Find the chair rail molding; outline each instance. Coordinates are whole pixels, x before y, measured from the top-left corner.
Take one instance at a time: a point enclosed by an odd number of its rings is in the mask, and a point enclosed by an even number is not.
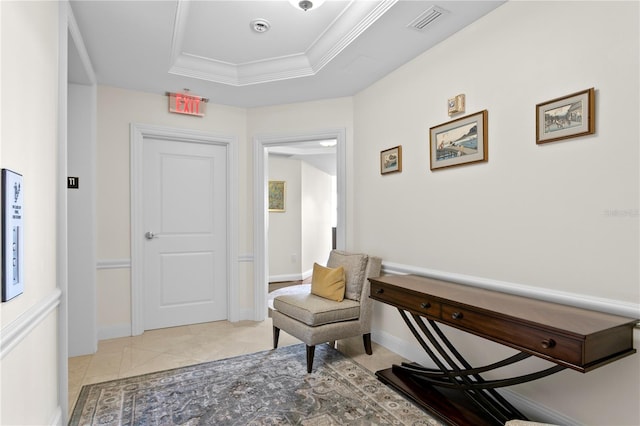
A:
[[[57,287],[54,291],[34,305],[6,326],[0,330],[0,358],[1,360],[25,338],[45,319],[60,305],[62,296],[62,290]]]
[[[131,259],[101,259],[96,262],[96,269],[100,270],[103,269],[127,269],[131,267]]]
[[[586,309],[634,318],[638,317],[640,310],[640,304],[626,302],[555,290],[547,288],[535,287],[487,278],[419,267],[390,262],[383,262],[382,269],[384,273],[394,275],[413,274],[457,283],[519,296]]]

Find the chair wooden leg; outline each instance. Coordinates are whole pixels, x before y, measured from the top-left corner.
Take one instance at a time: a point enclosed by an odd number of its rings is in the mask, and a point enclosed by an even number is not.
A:
[[[273,348],[276,349],[278,345],[278,344],[280,329],[274,326],[273,327]]]
[[[308,346],[307,344],[306,348],[307,368],[307,372],[310,373],[312,372],[312,368],[315,350],[315,345],[313,346]]]
[[[372,355],[371,336],[371,334],[369,333],[363,335],[363,339],[365,351],[367,355]]]

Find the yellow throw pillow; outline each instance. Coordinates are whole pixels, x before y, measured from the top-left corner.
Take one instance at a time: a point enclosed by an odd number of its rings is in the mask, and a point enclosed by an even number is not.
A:
[[[324,267],[314,262],[311,289],[311,293],[317,296],[340,302],[344,299],[345,291],[345,277],[344,268],[341,266],[335,269]]]

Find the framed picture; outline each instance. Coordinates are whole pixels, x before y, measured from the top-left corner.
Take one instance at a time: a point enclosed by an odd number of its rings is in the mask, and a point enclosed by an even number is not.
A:
[[[7,169],[1,169],[1,192],[2,252],[2,302],[6,302],[23,293],[24,287],[24,203],[24,188],[22,175]]]
[[[384,174],[402,171],[402,146],[398,146],[380,152],[380,170],[381,174]]]
[[[595,133],[595,92],[594,87],[586,90],[542,103],[536,105],[536,143],[541,144]]]
[[[269,181],[268,194],[269,192],[269,201],[268,208],[270,212],[285,212],[286,185],[286,181]]]
[[[477,113],[456,119],[430,128],[430,165],[432,170],[472,163],[488,161],[488,111],[484,110]]]

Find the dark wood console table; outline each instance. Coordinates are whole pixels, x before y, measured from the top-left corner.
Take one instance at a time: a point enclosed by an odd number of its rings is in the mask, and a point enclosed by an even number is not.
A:
[[[412,275],[371,278],[371,298],[396,307],[406,324],[437,368],[427,368],[415,363],[404,363],[376,373],[379,379],[402,393],[445,422],[455,425],[502,425],[509,419],[527,419],[494,389],[535,380],[568,368],[584,373],[635,353],[633,346],[633,329],[639,320],[608,314]],[[518,351],[515,355],[488,365],[476,367],[471,366],[447,338],[437,323],[445,324],[513,348]],[[516,377],[487,380],[481,374],[524,360],[532,355],[552,362],[549,368]]]

